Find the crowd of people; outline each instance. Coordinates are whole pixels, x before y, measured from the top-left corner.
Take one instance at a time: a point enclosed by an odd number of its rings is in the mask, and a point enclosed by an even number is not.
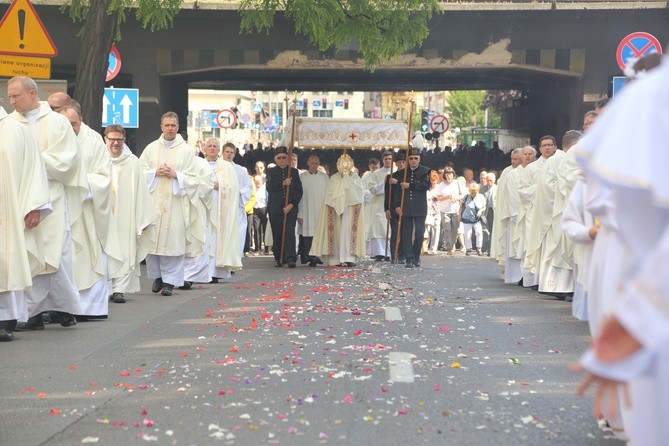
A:
[[[354,266],[365,257],[404,264],[408,268],[419,267],[421,255],[442,249],[453,255],[458,233],[461,246],[472,250],[472,233],[479,256],[490,230],[481,222],[492,209],[495,176],[481,173],[485,195],[473,180],[473,171],[466,168],[455,193],[449,189],[454,172],[450,166],[440,172],[421,165],[422,150],[414,149],[398,152],[388,151],[368,160],[368,169],[360,177],[353,158],[345,151],[336,161],[336,172],[330,175],[320,164],[318,152],[305,153],[307,169],[298,169],[299,153],[284,147],[276,147],[269,167],[261,160],[254,162],[254,173],[233,161],[240,156],[234,144],[211,139],[193,149],[179,133],[179,116],[167,111],[160,119],[161,135],[136,157],[127,146],[125,128],[110,124],[102,136],[84,123],[79,104],[61,91],[40,102],[37,84],[29,77],[14,77],[6,83],[13,113],[2,112],[4,152],[21,143],[22,160],[2,163],[8,179],[2,186],[7,218],[2,221],[12,234],[2,248],[17,262],[4,261],[8,269],[0,289],[0,341],[12,341],[15,331],[43,330],[47,321],[68,327],[85,320],[108,317],[109,302],[124,303],[128,294],[139,292],[140,262],[145,262],[153,293],[171,296],[175,287],[187,290],[195,283],[209,283],[227,279],[241,268],[244,255],[271,254],[277,267],[301,264]]]
[[[160,119],[161,135],[136,157],[125,143],[125,130],[119,125],[107,126],[102,137],[83,122],[79,105],[65,93],[56,93],[41,103],[35,81],[26,77],[14,77],[6,83],[13,112],[0,111],[0,230],[7,236],[0,239],[0,341],[12,341],[16,330],[44,330],[46,318],[67,328],[90,318],[107,318],[109,302],[124,303],[129,293],[139,292],[140,262],[145,261],[153,293],[171,296],[175,287],[187,290],[195,283],[218,283],[241,269],[245,254],[273,255],[275,267],[334,265],[352,267],[365,258],[420,268],[422,255],[439,253],[489,256],[501,266],[502,281],[571,302],[573,316],[588,323],[595,345],[577,368],[588,371],[582,387],[598,384],[596,412],[621,439],[644,445],[662,445],[662,421],[669,419],[669,380],[667,277],[663,260],[669,249],[666,177],[659,172],[666,154],[655,149],[667,129],[661,125],[667,114],[665,98],[669,64],[665,63],[605,110],[605,100],[584,115],[582,129],[566,131],[559,143],[551,134],[539,138],[538,151],[530,145],[512,150],[509,165],[500,174],[480,169],[477,183],[472,168],[464,168],[459,177],[452,161],[431,169],[421,162],[426,153],[416,148],[383,152],[368,159],[367,169],[361,176],[350,153],[338,152],[335,173],[323,168],[318,152],[302,153],[307,169],[299,169],[299,154],[285,146],[274,148],[272,163],[256,160],[251,171],[235,162],[238,152],[234,144],[208,139],[202,149],[190,147],[179,133],[179,116],[168,111]],[[619,130],[634,124],[639,131],[635,142]],[[624,383],[632,397],[632,405],[626,404]]]

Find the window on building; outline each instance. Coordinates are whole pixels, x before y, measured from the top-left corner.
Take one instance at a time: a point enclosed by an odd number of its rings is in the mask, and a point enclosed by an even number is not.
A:
[[[331,110],[322,110],[314,109],[313,112],[313,117],[318,118],[332,118],[333,116],[333,111]]]

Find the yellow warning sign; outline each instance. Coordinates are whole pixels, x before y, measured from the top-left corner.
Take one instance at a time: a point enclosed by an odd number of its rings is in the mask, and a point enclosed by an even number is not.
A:
[[[10,77],[19,76],[27,76],[36,79],[50,79],[51,74],[50,70],[51,66],[51,60],[48,58],[26,57],[22,56],[4,55],[0,54],[0,76]]]
[[[22,56],[32,56],[53,57],[57,55],[57,50],[54,44],[37,14],[32,4],[27,0],[14,0],[0,22],[0,54],[8,54]]]

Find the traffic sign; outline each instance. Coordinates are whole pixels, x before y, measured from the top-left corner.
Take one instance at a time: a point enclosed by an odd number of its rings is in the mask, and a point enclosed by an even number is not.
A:
[[[237,122],[237,118],[236,113],[232,110],[228,109],[220,110],[216,116],[216,121],[221,128],[232,128],[235,124]]]
[[[616,53],[617,62],[621,70],[625,69],[627,63],[634,58],[639,58],[647,54],[654,53],[662,54],[662,48],[660,42],[651,34],[643,32],[634,32],[623,38],[618,46]]]
[[[430,128],[433,132],[437,132],[443,135],[450,127],[450,123],[447,117],[443,115],[439,114],[433,117],[430,122]]]
[[[112,80],[119,74],[121,67],[121,60],[120,53],[113,43],[109,54],[108,61],[108,65],[106,77],[106,83]]]
[[[209,127],[216,128],[220,128],[220,127],[217,121],[217,114],[215,113],[210,113],[209,126]]]
[[[261,113],[262,111],[262,104],[260,103],[254,103],[253,108],[253,112],[256,113]]]
[[[50,70],[51,66],[51,59],[40,57],[31,57],[7,55],[0,54],[0,76],[12,77],[17,76],[28,76],[34,79],[49,79],[51,74]]]
[[[56,48],[41,20],[39,18],[32,4],[27,0],[14,0],[0,22],[0,53],[22,56],[55,57],[58,53]]]
[[[335,106],[338,107],[344,107],[344,102],[343,100],[339,101],[340,100],[336,101],[335,102]]]
[[[613,77],[612,78],[612,92],[611,96],[614,97],[621,92],[622,88],[624,87],[627,82],[627,77],[623,76],[615,76]]]
[[[320,100],[313,100],[312,102],[312,106],[315,108],[321,108],[322,106],[322,104]]]
[[[103,102],[102,125],[104,127],[113,124],[118,124],[128,128],[139,128],[139,89],[111,88],[104,88]]]

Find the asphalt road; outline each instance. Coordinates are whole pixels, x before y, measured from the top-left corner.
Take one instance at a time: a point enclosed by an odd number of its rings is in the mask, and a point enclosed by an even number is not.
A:
[[[245,257],[244,268],[228,283],[200,285],[169,297],[151,294],[149,281],[141,283],[147,293],[132,296],[126,304],[110,304],[109,320],[80,323],[71,329],[48,324],[45,331],[18,333],[14,342],[0,344],[3,371],[0,375],[0,445],[120,445],[153,443],[161,445],[262,444],[306,445],[327,444],[362,445],[438,444],[443,445],[620,445],[608,432],[600,430],[591,415],[591,398],[577,398],[574,393],[578,378],[567,370],[567,364],[577,359],[589,342],[587,325],[571,318],[569,304],[501,282],[498,269],[488,258],[426,256],[420,269],[367,261],[354,268],[275,268],[271,257]]]

